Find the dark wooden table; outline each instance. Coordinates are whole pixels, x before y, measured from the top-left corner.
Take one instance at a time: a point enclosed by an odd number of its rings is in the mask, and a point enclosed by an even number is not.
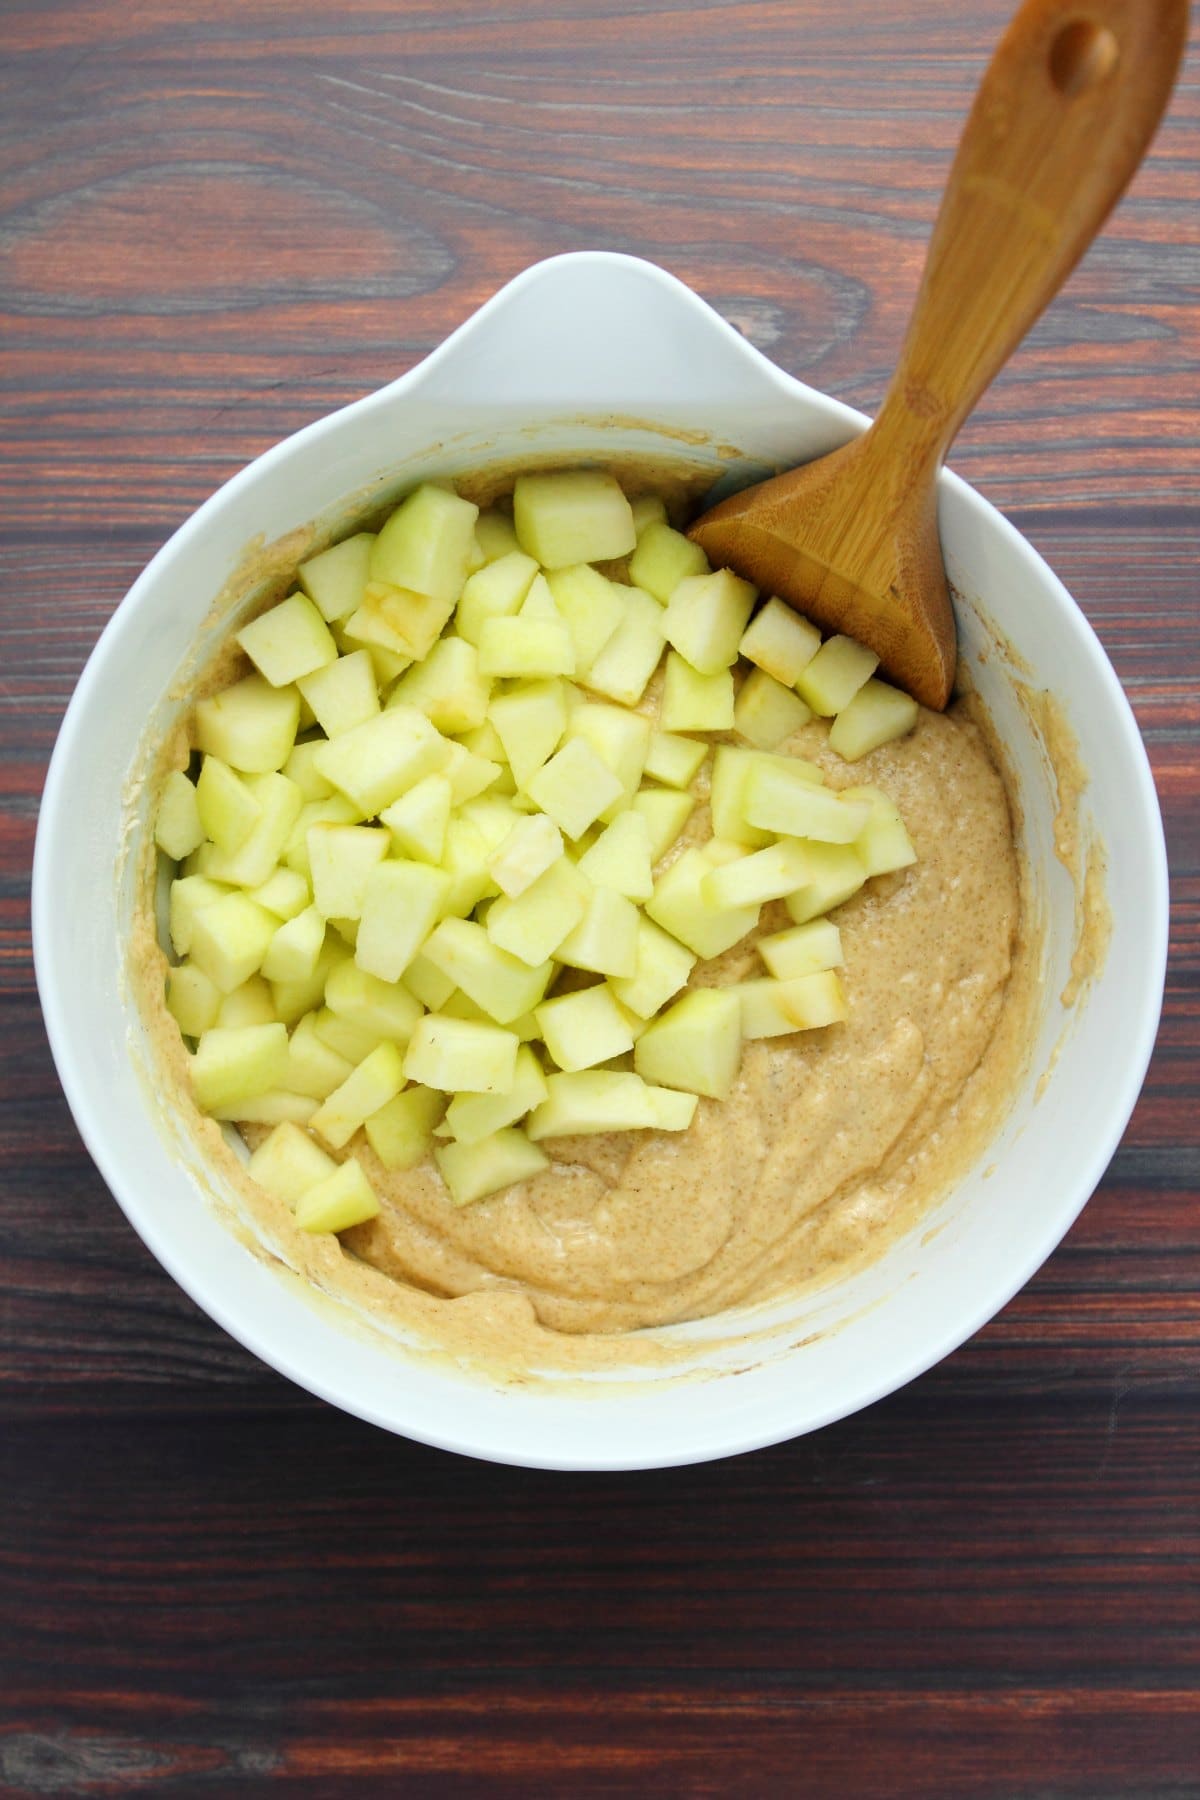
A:
[[[602,245],[656,257],[696,287],[782,365],[870,410],[894,359],[948,157],[1007,0],[481,0],[209,0],[7,0],[0,8],[3,589],[0,599],[0,1403],[3,1413],[0,1789],[14,1794],[427,1793],[1157,1797],[1200,1794],[1200,1214],[1200,654],[1196,586],[1200,485],[1200,140],[1194,61],[1149,163],[1101,242],[964,432],[953,460],[1048,556],[1097,626],[1135,705],[1159,779],[1173,866],[1175,934],[1164,1024],[1145,1093],[1104,1183],[1067,1241],[1023,1294],[969,1345],[908,1390],[818,1436],[721,1465],[626,1477],[555,1476],[477,1465],[391,1438],[329,1410],[252,1361],[183,1297],[126,1226],[76,1138],[45,1044],[30,961],[27,887],[41,777],[71,687],[102,625],[152,551],[214,487],[274,440],[412,365],[507,276],[546,253]]]

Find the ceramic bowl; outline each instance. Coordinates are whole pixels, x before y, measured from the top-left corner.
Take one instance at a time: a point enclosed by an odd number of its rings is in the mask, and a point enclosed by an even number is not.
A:
[[[923,1372],[979,1329],[1019,1290],[1058,1243],[1098,1183],[1135,1103],[1155,1037],[1165,964],[1167,889],[1160,816],[1144,749],[1120,684],[1081,611],[1040,557],[994,509],[951,473],[942,475],[940,518],[948,569],[957,594],[962,657],[1007,744],[1043,939],[1044,1001],[1023,1084],[989,1152],[924,1223],[871,1266],[813,1296],[754,1310],[755,1356],[740,1359],[727,1343],[732,1316],[671,1330],[685,1346],[683,1366],[615,1382],[543,1379],[524,1387],[429,1359],[313,1295],[230,1224],[188,1134],[167,1118],[145,1072],[145,1034],[124,979],[137,862],[128,845],[145,827],[145,798],[130,785],[146,743],[179,716],[178,678],[247,544],[308,526],[343,527],[424,476],[535,456],[558,461],[668,457],[730,482],[821,455],[863,427],[861,415],[779,371],[684,285],[653,265],[623,256],[583,252],[525,270],[408,375],[271,448],[209,499],[158,553],[113,615],[83,673],[62,725],[45,786],[34,862],[33,917],[37,977],[52,1049],[78,1129],[114,1196],[159,1261],[212,1318],[266,1362],[324,1399],[399,1434],[486,1459],[553,1468],[638,1468],[700,1461],[786,1439],[850,1414]],[[1016,682],[1054,692],[1089,776],[1085,811],[1106,852],[1111,941],[1102,969],[1069,1013],[1059,1004],[1075,943],[1077,892],[1053,854],[1054,779]]]

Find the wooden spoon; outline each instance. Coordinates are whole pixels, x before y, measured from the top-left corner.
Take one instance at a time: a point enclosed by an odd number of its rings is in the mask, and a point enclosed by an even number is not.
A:
[[[879,654],[882,670],[930,708],[946,706],[955,675],[955,627],[937,530],[935,482],[947,449],[975,403],[1078,261],[1133,175],[1165,108],[1183,51],[1187,26],[1187,0],[1026,0],[997,49],[975,99],[947,184],[898,367],[876,420],[858,439],[811,464],[749,488],[719,503],[695,522],[688,532],[716,565],[729,565],[765,592],[778,594],[827,628],[857,637]]]

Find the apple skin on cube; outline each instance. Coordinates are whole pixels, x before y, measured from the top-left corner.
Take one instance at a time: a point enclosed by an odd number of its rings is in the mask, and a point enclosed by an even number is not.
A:
[[[663,616],[663,628],[668,641],[693,669],[704,675],[714,676],[731,667],[738,655],[738,647],[756,597],[756,589],[726,568],[707,575],[684,577],[673,590]]]
[[[311,905],[302,912],[279,926],[263,959],[262,973],[269,980],[300,980],[309,978],[314,972],[325,937],[325,920],[315,905]]]
[[[284,1085],[291,1091],[311,1097],[316,1102],[322,1101],[343,1084],[353,1072],[354,1062],[343,1056],[321,1038],[315,1028],[315,1014],[307,1013],[299,1020],[291,1034],[288,1044],[288,1062]]]
[[[556,750],[567,728],[567,709],[565,683],[560,679],[548,679],[525,683],[493,699],[490,710],[490,721],[498,737],[500,749],[511,767],[517,783],[524,787]]]
[[[682,579],[706,577],[711,571],[705,552],[681,533],[674,530],[661,518],[650,521],[639,531],[637,545],[629,565],[630,580],[665,606]]]
[[[526,790],[540,809],[551,817],[569,839],[576,840],[611,805],[622,797],[624,790],[622,784],[585,738],[572,735],[566,743],[527,783]]]
[[[638,812],[628,810],[617,815],[579,860],[577,867],[594,885],[604,887],[631,900],[642,901],[649,898],[653,891],[651,832],[646,819]]]
[[[741,1052],[741,1004],[736,994],[725,988],[692,989],[648,1026],[638,1039],[634,1054],[635,1069],[647,1082],[721,1100],[728,1098],[739,1067]]]
[[[300,564],[297,572],[300,585],[316,605],[323,619],[330,623],[346,618],[360,605],[367,580],[374,533],[360,531]]]
[[[637,546],[631,506],[614,477],[598,470],[522,474],[516,480],[513,496],[514,525],[520,546],[546,569],[553,570],[576,564],[611,560],[628,555]]]
[[[441,1014],[427,1013],[420,1021],[406,1051],[405,1070],[408,1080],[449,1093],[507,1093],[513,1088],[518,1036],[496,1025],[454,1018]]]
[[[192,926],[189,948],[192,959],[223,993],[230,993],[259,970],[279,923],[273,916],[241,893],[230,892],[202,908],[195,916]]]
[[[253,1152],[247,1165],[247,1173],[262,1188],[291,1207],[310,1189],[333,1173],[338,1165],[306,1133],[293,1123],[281,1123]]]
[[[920,708],[910,695],[872,677],[865,682],[836,717],[829,733],[829,746],[847,762],[857,761],[874,750],[906,734],[916,726]]]
[[[549,619],[516,617],[486,619],[480,629],[478,664],[480,675],[491,678],[528,678],[570,675],[575,672],[575,652],[566,623],[561,618]]]
[[[638,928],[639,911],[633,902],[608,886],[593,887],[584,916],[557,948],[555,956],[558,961],[568,966],[609,976],[628,977],[634,974],[637,962]]]
[[[701,957],[710,958],[721,954],[754,929],[758,922],[759,905],[751,904],[728,908],[716,908],[704,899],[703,883],[713,867],[702,852],[693,848],[684,851],[656,881],[653,897],[646,903],[645,911],[653,921]]]
[[[518,897],[501,896],[488,909],[485,927],[490,940],[528,965],[537,967],[550,957],[583,916],[591,886],[565,856],[553,864]]]
[[[169,858],[178,863],[189,855],[204,841],[206,833],[199,816],[196,787],[182,771],[174,770],[166,777],[160,796],[155,819],[155,841]]]
[[[492,1095],[456,1095],[451,1099],[445,1118],[455,1141],[466,1144],[477,1142],[516,1122],[545,1100],[547,1089],[546,1081],[536,1057],[527,1044],[521,1044],[516,1055],[514,1086],[508,1093]]]
[[[448,776],[440,773],[426,776],[380,813],[380,821],[389,831],[396,847],[411,859],[440,865],[445,853],[446,835],[453,803],[452,783]]]
[[[659,721],[663,730],[672,733],[695,731],[718,731],[732,729],[735,722],[734,708],[735,700],[732,673],[728,667],[710,675],[698,672],[680,655],[673,650],[668,652]]]
[[[812,842],[809,846],[809,866],[805,884],[785,898],[785,906],[794,924],[801,925],[832,910],[857,893],[867,879],[866,868],[853,845]]]
[[[235,1027],[214,1027],[202,1034],[189,1067],[196,1106],[206,1112],[257,1096],[280,1085],[287,1068],[287,1031],[281,1023]]]
[[[489,562],[469,577],[458,602],[455,618],[455,628],[459,636],[477,647],[482,626],[487,619],[516,616],[538,571],[537,561],[515,548],[511,552]]]
[[[300,679],[297,684],[303,697],[327,737],[334,738],[368,721],[379,713],[380,707],[375,671],[369,651],[364,648],[352,652]],[[321,778],[324,791],[331,791]]]
[[[317,607],[305,594],[295,593],[259,616],[235,635],[238,643],[273,687],[283,687],[337,659],[337,646]]]
[[[410,494],[388,518],[370,551],[370,579],[445,601],[456,601],[464,585],[474,544],[478,507],[443,488],[425,483]]]
[[[372,871],[388,856],[391,835],[385,830],[372,826],[317,825],[307,833],[310,871],[315,906],[324,918],[354,919],[360,917],[368,879]]]
[[[360,1164],[352,1156],[336,1168],[335,1172],[306,1190],[296,1202],[295,1219],[299,1228],[312,1233],[338,1233],[376,1217],[380,1210],[377,1196]]]
[[[221,1000],[220,990],[201,969],[185,961],[169,969],[167,977],[166,1005],[185,1036],[196,1038],[216,1024]]]
[[[434,1149],[434,1157],[455,1207],[466,1206],[532,1177],[549,1165],[549,1158],[517,1128],[507,1128],[472,1144],[450,1143]]]
[[[542,999],[555,971],[550,959],[533,968],[492,942],[483,926],[471,920],[445,918],[437,926],[423,945],[422,955],[497,1024],[505,1025],[534,1008]]]
[[[596,660],[614,636],[625,617],[625,598],[627,590],[609,580],[589,564],[583,563],[549,571],[546,579],[557,607],[569,630],[575,654],[575,673],[585,680]]]
[[[323,745],[314,762],[319,772],[361,809],[363,816],[373,817],[428,774],[438,771],[449,757],[448,745],[421,711],[397,705]]]
[[[773,750],[812,718],[811,709],[789,688],[785,687],[765,671],[755,668],[745,679],[735,700],[735,726],[740,735],[760,749]]]
[[[559,996],[543,1003],[534,1010],[547,1050],[560,1069],[570,1072],[591,1067],[628,1051],[634,1047],[634,1034],[628,1017],[605,982],[596,986]]]
[[[637,955],[633,975],[611,979],[610,985],[617,998],[626,1009],[642,1019],[650,1019],[686,984],[697,959],[694,953],[644,915],[640,915],[638,921]]]
[[[695,777],[708,752],[709,745],[703,741],[662,731],[653,731],[649,742],[644,768],[645,775],[676,789],[687,789]]]
[[[761,938],[756,947],[770,973],[780,981],[843,966],[844,958],[839,928],[831,921],[821,916],[805,924]]]
[[[531,1116],[526,1127],[530,1140],[537,1141],[550,1137],[588,1135],[606,1132],[653,1128],[657,1123],[658,1114],[650,1090],[637,1074],[599,1070],[551,1074],[545,1081],[545,1099]]]
[[[446,1110],[446,1094],[415,1085],[407,1088],[368,1119],[364,1128],[369,1144],[381,1163],[389,1170],[406,1170],[419,1163],[431,1147],[433,1130]]]
[[[202,752],[216,756],[241,773],[261,773],[280,769],[291,753],[299,725],[300,695],[294,687],[274,688],[257,672],[196,704],[194,717],[196,747]]]
[[[451,879],[445,871],[417,862],[394,860],[379,864],[367,878],[355,956],[358,966],[386,981],[397,981],[436,925],[451,889]]]
[[[840,844],[851,844],[866,824],[870,809],[864,803],[843,800],[839,795],[818,787],[806,778],[802,770],[786,767],[787,759],[760,759],[749,769],[744,788],[745,818],[750,825],[781,835]]]
[[[385,1042],[378,1045],[354,1070],[342,1085],[333,1091],[312,1116],[310,1124],[334,1149],[342,1148],[370,1116],[395,1097],[405,1085],[403,1053],[396,1044]]]
[[[546,814],[534,813],[518,820],[490,858],[488,868],[493,879],[504,894],[514,898],[522,893],[564,854],[563,839],[558,826]]]
[[[630,810],[643,818],[649,830],[652,865],[659,862],[678,839],[694,810],[695,803],[690,793],[644,786],[639,790],[630,803]]]
[[[836,971],[830,970],[797,977],[780,983],[779,1001],[783,1010],[794,1022],[798,1030],[816,1029],[845,1020],[848,1016],[848,1007],[843,987]]]
[[[872,674],[879,661],[877,654],[850,637],[837,635],[827,639],[796,681],[796,690],[815,714],[830,717],[842,712]]]
[[[820,648],[821,636],[818,628],[777,597],[771,597],[753,617],[739,644],[740,654],[785,687],[792,688]]]

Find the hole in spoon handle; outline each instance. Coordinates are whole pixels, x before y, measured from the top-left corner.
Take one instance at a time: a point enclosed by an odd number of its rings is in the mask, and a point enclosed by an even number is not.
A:
[[[1051,44],[1049,60],[1050,78],[1056,89],[1068,98],[1087,92],[1108,78],[1116,68],[1120,58],[1120,47],[1114,31],[1087,18],[1078,18],[1063,26]]]

